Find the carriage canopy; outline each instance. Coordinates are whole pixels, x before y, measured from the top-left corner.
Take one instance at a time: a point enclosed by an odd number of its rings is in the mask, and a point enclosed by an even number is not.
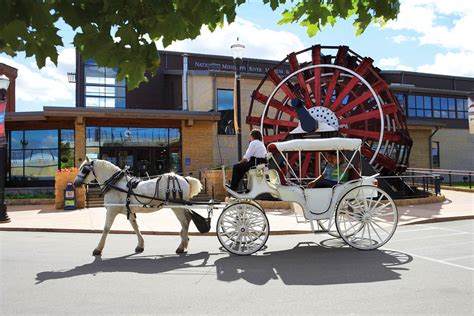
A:
[[[299,139],[282,142],[276,142],[269,145],[269,146],[275,146],[278,150],[282,152],[289,151],[322,151],[345,150],[350,150],[352,151],[360,149],[362,143],[362,139],[346,138],[329,138],[325,139]]]

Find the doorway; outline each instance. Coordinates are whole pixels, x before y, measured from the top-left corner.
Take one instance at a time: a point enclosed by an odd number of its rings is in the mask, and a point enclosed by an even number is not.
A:
[[[161,174],[170,171],[170,166],[169,151],[167,147],[155,147],[151,148],[147,147],[122,147],[118,148],[112,147],[100,147],[100,159],[107,160],[121,168],[129,166],[129,172],[135,176],[143,177]]]

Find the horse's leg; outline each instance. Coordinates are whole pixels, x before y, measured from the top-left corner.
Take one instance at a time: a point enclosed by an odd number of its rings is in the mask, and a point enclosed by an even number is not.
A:
[[[130,214],[129,219],[129,221],[131,225],[137,236],[138,240],[138,244],[135,250],[136,253],[140,253],[144,251],[144,240],[140,232],[137,222],[136,218],[136,214]]]
[[[108,234],[109,233],[113,223],[116,216],[119,212],[116,208],[106,208],[107,210],[106,215],[106,219],[102,236],[96,248],[94,250],[92,255],[97,256],[101,255],[103,249],[105,244],[106,238]]]
[[[182,253],[187,249],[189,240],[188,233],[189,226],[191,219],[189,213],[186,209],[180,208],[172,208],[173,211],[180,222],[182,227],[180,234],[181,240],[181,242],[179,246],[176,250],[177,255],[178,254]]]

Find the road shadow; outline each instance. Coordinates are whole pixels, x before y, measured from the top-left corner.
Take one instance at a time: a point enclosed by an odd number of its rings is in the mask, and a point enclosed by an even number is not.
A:
[[[401,266],[413,260],[412,256],[400,252],[384,250],[360,251],[346,247],[337,239],[328,239],[319,244],[313,243],[300,243],[291,249],[279,251],[268,251],[254,256],[237,256],[220,253],[201,252],[193,254],[158,256],[140,256],[130,255],[107,259],[96,257],[93,262],[78,266],[68,270],[38,272],[36,278],[36,284],[51,280],[63,279],[78,276],[105,273],[124,272],[146,274],[157,274],[174,271],[182,272],[186,270],[201,274],[201,271],[192,270],[193,268],[214,267],[219,281],[228,282],[243,280],[256,285],[263,285],[272,280],[278,280],[287,285],[316,285],[375,282],[401,279],[400,271],[408,270]],[[211,262],[212,257],[219,257],[215,262]]]
[[[215,263],[218,280],[228,282],[243,280],[256,285],[263,285],[270,281],[279,279],[286,285],[318,285],[375,282],[400,279],[401,275],[397,271],[408,269],[399,266],[412,261],[412,257],[403,253],[385,250],[361,251],[345,247],[336,238],[319,243],[300,243],[292,249],[280,251],[266,252],[259,256],[244,257],[240,256],[230,256],[216,260]]]
[[[62,271],[48,271],[37,273],[36,280],[36,285],[45,281],[61,279],[85,275],[93,275],[101,273],[128,272],[146,274],[157,274],[181,269],[201,267],[206,266],[210,255],[208,252],[200,252],[195,254],[170,255],[166,256],[135,256],[134,254],[108,259],[103,259],[99,256],[95,257],[93,262],[74,267],[73,269]],[[190,263],[195,261],[199,262],[192,264]]]

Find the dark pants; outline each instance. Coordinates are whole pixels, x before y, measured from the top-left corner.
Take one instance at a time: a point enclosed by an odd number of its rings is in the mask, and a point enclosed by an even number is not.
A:
[[[256,166],[257,164],[266,163],[266,159],[264,158],[259,158],[251,157],[250,161],[243,163],[238,163],[233,166],[233,171],[232,176],[231,187],[233,190],[237,190],[240,182],[244,176],[247,171],[252,167]]]
[[[318,180],[313,187],[314,188],[331,188],[338,183],[337,182],[337,181],[330,180],[322,178],[323,179]]]

